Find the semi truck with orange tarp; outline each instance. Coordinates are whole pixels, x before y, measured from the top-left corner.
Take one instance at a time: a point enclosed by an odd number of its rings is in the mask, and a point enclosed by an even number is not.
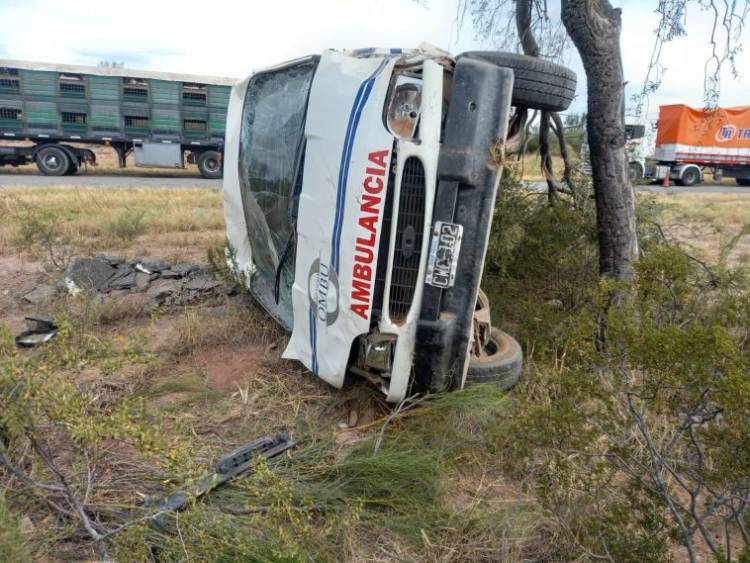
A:
[[[681,104],[660,106],[655,150],[653,158],[655,164],[645,167],[645,176],[663,180],[667,176],[679,185],[690,186],[700,183],[706,170],[711,171],[715,180],[720,180],[722,176],[733,177],[740,186],[750,186],[750,106],[705,110],[692,108]]]

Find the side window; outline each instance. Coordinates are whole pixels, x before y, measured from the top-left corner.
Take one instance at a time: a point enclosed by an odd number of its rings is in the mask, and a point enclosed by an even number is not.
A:
[[[18,69],[4,67],[0,67],[0,93],[5,93],[14,94],[20,92],[20,82]]]
[[[123,77],[122,82],[123,80],[122,88],[123,100],[127,101],[142,102],[148,102],[148,83],[145,79],[137,78]]]
[[[61,97],[66,97],[81,98],[85,97],[86,93],[85,81],[83,76],[79,74],[65,73],[60,73],[59,78],[59,89]]]
[[[318,59],[310,59],[285,68],[260,74],[251,79],[245,98],[240,139],[239,174],[243,203],[256,265],[261,275],[273,280],[278,264],[293,231],[293,225],[290,216],[290,200],[303,146],[305,119],[308,96]]]
[[[183,83],[182,96],[182,103],[188,105],[192,105],[205,106],[207,101],[207,87],[205,84]]]

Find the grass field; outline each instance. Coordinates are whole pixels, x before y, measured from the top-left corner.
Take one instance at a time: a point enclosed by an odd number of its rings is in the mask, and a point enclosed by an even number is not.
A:
[[[172,190],[129,188],[102,189],[92,188],[52,188],[32,188],[3,189],[0,194],[0,253],[9,254],[25,248],[39,257],[42,250],[22,243],[36,232],[51,231],[57,239],[83,252],[110,252],[162,257],[166,259],[195,258],[204,259],[207,248],[220,244],[225,240],[221,191],[208,189],[178,189]]]
[[[19,299],[38,282],[61,276],[49,263],[52,253],[100,253],[206,262],[208,251],[224,243],[221,191],[203,189],[141,189],[25,188],[0,190],[0,326],[13,333],[21,329],[24,315],[47,313],[64,320],[71,333],[31,358],[29,365],[41,374],[58,374],[75,389],[91,391],[103,413],[116,401],[138,400],[157,439],[146,453],[115,439],[91,453],[98,477],[87,502],[113,510],[140,510],[141,494],[169,490],[198,476],[217,455],[259,436],[285,430],[300,440],[300,447],[287,459],[259,468],[188,509],[178,520],[179,535],[160,534],[140,524],[125,530],[110,547],[118,560],[149,560],[145,545],[157,545],[165,560],[330,561],[516,561],[555,555],[557,537],[565,531],[541,507],[522,472],[511,475],[502,470],[504,419],[518,397],[484,386],[403,405],[401,413],[392,412],[380,393],[361,381],[348,381],[343,390],[331,389],[294,362],[281,359],[288,337],[243,294],[179,309],[142,311],[86,298],[63,297],[41,310]],[[696,247],[717,256],[720,246],[750,223],[750,196],[649,196],[670,206],[668,231],[682,240],[699,231]],[[41,561],[100,559],[101,553],[65,525],[44,517],[43,505],[9,492],[0,498],[0,522],[31,521],[15,540]],[[731,256],[733,260],[747,260],[747,235]],[[85,478],[72,458],[68,460],[72,479]]]

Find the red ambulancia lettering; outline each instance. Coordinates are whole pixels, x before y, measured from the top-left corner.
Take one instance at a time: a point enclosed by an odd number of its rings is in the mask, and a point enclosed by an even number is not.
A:
[[[371,292],[373,277],[374,248],[377,240],[377,228],[380,216],[382,199],[380,195],[384,188],[384,183],[381,177],[385,176],[387,169],[387,158],[389,154],[389,149],[371,152],[368,156],[369,164],[365,171],[366,174],[362,184],[365,192],[361,195],[360,214],[358,221],[363,236],[357,236],[352,275],[351,310],[363,319],[368,320],[371,306]]]

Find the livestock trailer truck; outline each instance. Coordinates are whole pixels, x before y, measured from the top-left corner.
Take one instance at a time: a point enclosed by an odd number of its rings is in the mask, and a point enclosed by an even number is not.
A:
[[[135,165],[145,167],[183,168],[186,161],[197,164],[202,177],[221,178],[226,112],[233,79],[143,71],[119,68],[72,66],[0,59],[0,141],[20,141],[25,143],[0,143],[0,165],[17,166],[34,162],[42,174],[54,176],[75,174],[83,163],[97,164],[94,151],[76,145],[81,143],[108,146],[116,151],[119,167],[125,167],[127,154],[133,153]]]

